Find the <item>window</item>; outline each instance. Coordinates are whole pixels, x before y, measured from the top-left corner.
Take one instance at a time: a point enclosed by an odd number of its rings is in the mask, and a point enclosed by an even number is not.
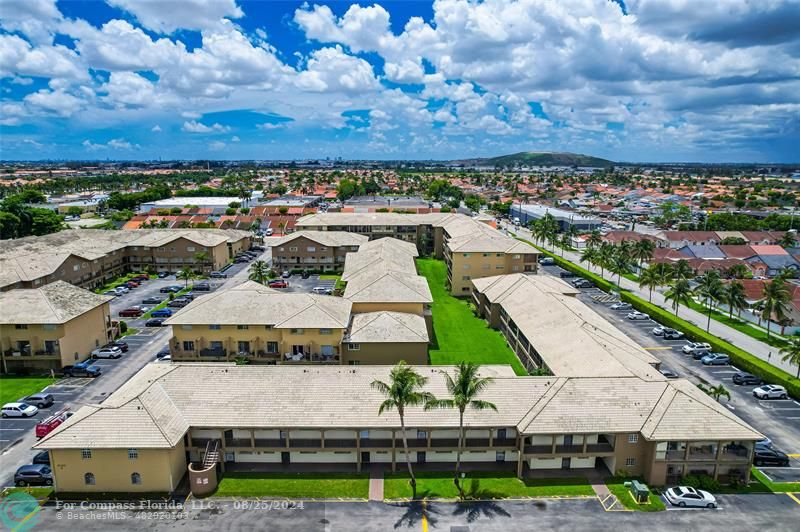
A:
[[[141,476],[139,473],[135,472],[131,474],[131,483],[134,485],[140,485],[141,483]]]
[[[85,473],[84,478],[85,485],[95,485],[95,477],[93,473],[89,472]]]
[[[292,252],[296,252],[298,251],[298,247],[296,246],[292,246],[294,247],[289,247],[289,251]]]
[[[521,257],[521,255],[519,254],[514,254],[513,257],[513,259],[520,259]]]
[[[194,351],[194,342],[192,341],[184,341],[183,344],[183,350],[186,351]]]
[[[266,349],[267,353],[277,353],[278,351],[278,342],[270,341],[269,340],[266,344]]]
[[[138,458],[138,449],[136,449],[130,448],[132,449],[128,449],[128,458],[134,460]]]
[[[220,330],[221,328],[222,327],[218,324],[212,324],[208,326],[209,328],[209,330]]]
[[[636,458],[626,458],[626,467],[631,467],[636,466]]]
[[[192,330],[192,325],[188,324],[184,324],[186,325],[181,325],[181,329],[184,330]]]
[[[90,459],[92,458],[92,454],[90,449],[83,449],[81,452],[83,460],[84,459]]]
[[[360,350],[360,344],[358,343],[349,343],[348,346],[348,350],[352,351],[356,351]]]
[[[58,327],[54,324],[45,324],[42,326],[44,331],[45,330],[51,331],[56,329]]]
[[[15,329],[20,330],[24,330],[28,329],[28,325],[26,324],[16,324],[15,327]]]
[[[317,249],[313,246],[308,246],[307,248],[307,252],[315,252],[316,250]]]
[[[348,364],[354,366],[360,365],[360,361],[358,360],[350,360]]]
[[[628,439],[628,443],[633,444],[638,443],[638,434],[629,434]]]
[[[193,246],[187,246],[186,251],[189,252],[193,252],[195,251],[195,247]]]
[[[331,335],[332,333],[332,329],[328,328],[321,328],[323,329],[319,329],[319,334],[322,335]]]
[[[462,276],[462,280],[466,281],[471,279],[469,275],[464,275],[466,276]]]
[[[240,330],[245,330],[249,329],[249,326],[247,325],[237,325],[237,329]]]
[[[294,328],[290,329],[290,334],[291,334],[295,335],[304,334],[304,329],[300,328]]]

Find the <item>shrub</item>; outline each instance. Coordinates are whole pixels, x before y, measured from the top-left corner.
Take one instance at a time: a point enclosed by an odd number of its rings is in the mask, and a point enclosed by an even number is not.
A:
[[[128,326],[126,322],[124,321],[120,321],[119,326],[120,334],[123,334],[127,332],[128,328]]]
[[[681,484],[687,486],[708,491],[718,491],[721,486],[718,481],[707,475],[701,475],[688,475],[683,478]]]

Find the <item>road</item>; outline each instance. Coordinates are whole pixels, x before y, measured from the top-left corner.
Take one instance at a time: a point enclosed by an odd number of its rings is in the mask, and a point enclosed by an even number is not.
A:
[[[726,325],[711,319],[710,333],[750,353],[766,362],[787,372],[792,375],[797,374],[798,368],[782,361],[777,348],[755,339]],[[706,316],[688,307],[681,305],[678,312],[679,317],[705,330],[707,321]],[[639,288],[638,284],[623,277],[620,283],[621,287],[632,292],[645,300],[649,299],[649,292]],[[574,252],[564,251],[564,258],[595,273],[600,274],[600,269],[580,260],[580,254]],[[652,302],[657,305],[672,312],[672,301],[666,301],[662,291],[654,291]],[[522,228],[516,228],[505,222],[503,228],[533,242],[534,240],[529,230]],[[560,249],[557,254],[561,255]]]

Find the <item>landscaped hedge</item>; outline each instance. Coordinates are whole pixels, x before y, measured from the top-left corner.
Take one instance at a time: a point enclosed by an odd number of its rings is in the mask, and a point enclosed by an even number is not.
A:
[[[542,248],[535,246],[545,255],[554,259],[557,266],[574,273],[591,281],[599,288],[607,292],[615,291],[619,291],[619,287],[615,284],[584,268],[573,263],[572,262]]]
[[[800,397],[800,380],[781,369],[777,368],[728,342],[719,338],[692,324],[664,309],[640,298],[624,290],[621,294],[622,300],[631,304],[635,309],[648,314],[657,322],[683,332],[687,338],[693,341],[709,343],[714,350],[728,354],[731,358],[732,363],[742,370],[758,376],[770,383],[783,385],[793,397]]]

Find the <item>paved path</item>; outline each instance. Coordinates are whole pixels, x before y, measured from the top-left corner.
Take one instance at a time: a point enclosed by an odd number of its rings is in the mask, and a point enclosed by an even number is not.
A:
[[[384,497],[384,482],[383,471],[374,470],[370,472],[369,489],[369,501],[383,501]]]
[[[787,372],[791,375],[796,375],[797,367],[782,361],[777,348],[760,341],[717,321],[712,319],[709,333],[718,337]],[[679,317],[705,330],[707,321],[707,316],[687,307],[680,305],[678,315]],[[638,288],[638,283],[622,277],[620,283],[621,287],[630,291],[645,300],[649,300],[649,291]],[[563,257],[599,275],[601,269],[580,261],[580,254],[566,250]],[[652,302],[672,313],[672,302],[666,300],[661,292],[654,291]],[[520,228],[506,227],[523,238],[534,241],[530,231]],[[556,254],[561,255],[560,249]],[[609,278],[606,271],[606,278]]]

